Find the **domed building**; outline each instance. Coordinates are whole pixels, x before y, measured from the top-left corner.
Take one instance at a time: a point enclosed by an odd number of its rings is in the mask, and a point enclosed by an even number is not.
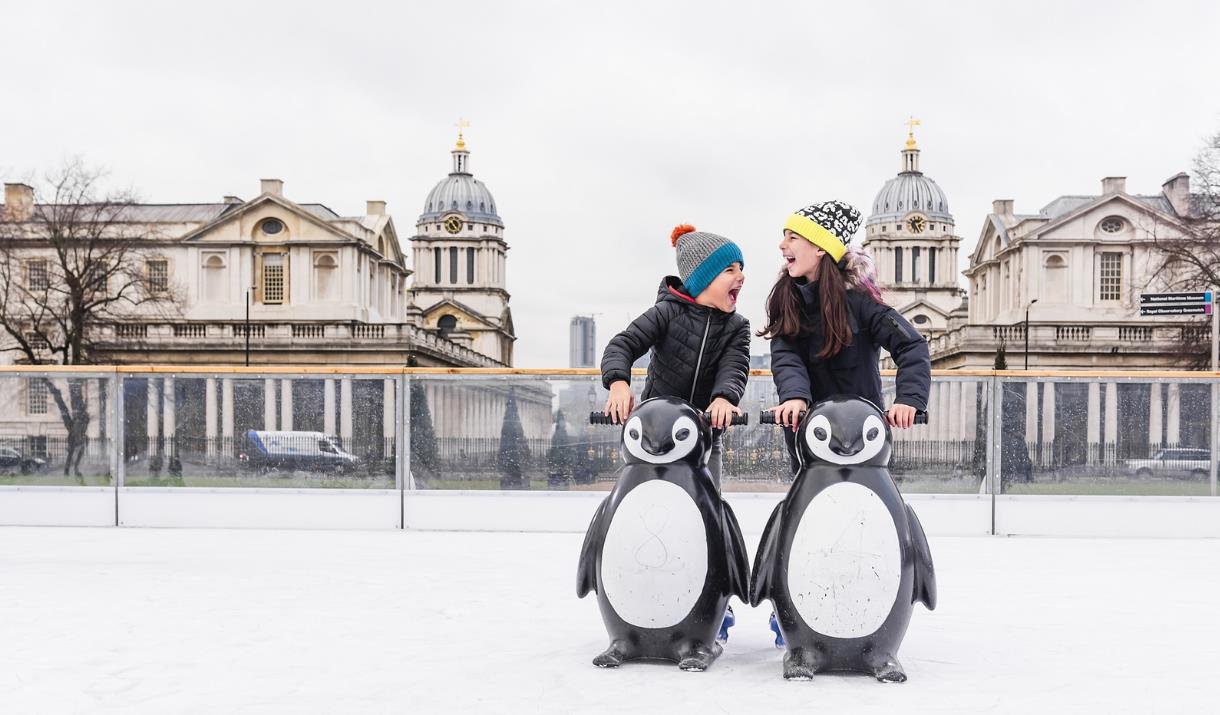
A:
[[[503,238],[504,226],[491,191],[470,173],[470,155],[460,131],[458,141],[452,152],[453,170],[429,192],[416,225],[416,235],[410,239],[413,253],[413,322],[449,340],[471,348],[504,364],[511,365],[515,337],[505,280],[508,245]]]
[[[886,182],[877,194],[866,222],[866,237],[864,243],[876,260],[883,297],[902,314],[923,334],[929,337],[942,334],[949,329],[951,319],[964,318],[963,293],[957,281],[958,247],[961,239],[954,234],[954,222],[945,193],[935,181],[920,170],[920,153],[913,136],[909,131],[907,142],[901,153],[901,172]]]

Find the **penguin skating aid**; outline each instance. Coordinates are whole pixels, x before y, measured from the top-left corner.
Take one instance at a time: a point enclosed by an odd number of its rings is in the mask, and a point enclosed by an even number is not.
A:
[[[866,672],[885,682],[903,682],[907,677],[896,656],[917,600],[934,610],[936,602],[935,576],[926,537],[914,511],[903,501],[887,467],[891,450],[891,436],[882,412],[868,401],[849,397],[835,397],[816,404],[800,423],[797,449],[801,467],[785,499],[774,510],[763,533],[752,576],[750,604],[771,599],[786,646],[784,678],[807,679],[819,672],[835,670]]]
[[[748,556],[736,518],[716,487],[707,466],[712,431],[704,415],[680,399],[664,397],[642,401],[622,429],[624,460],[615,487],[601,504],[588,528],[580,556],[577,578],[577,595],[597,592],[599,606],[611,643],[592,663],[610,668],[632,659],[661,659],[675,662],[684,670],[706,670],[723,650],[716,639],[731,594],[746,600],[749,575]]]

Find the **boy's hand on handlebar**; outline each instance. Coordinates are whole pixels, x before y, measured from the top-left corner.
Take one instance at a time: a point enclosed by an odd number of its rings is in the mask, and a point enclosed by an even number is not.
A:
[[[784,402],[778,406],[769,410],[774,414],[776,422],[786,427],[790,427],[796,432],[801,412],[807,410],[807,405],[805,401],[800,399],[791,399]]]
[[[729,426],[734,415],[741,415],[742,411],[723,397],[718,397],[712,401],[707,410],[711,418],[711,424],[713,428],[722,429]]]
[[[607,403],[603,411],[605,415],[612,418],[615,424],[620,424],[626,421],[632,410],[634,403],[634,396],[627,381],[620,380],[611,384]]]
[[[905,429],[909,428],[913,426],[917,410],[911,406],[896,403],[886,412],[886,418],[890,426]]]

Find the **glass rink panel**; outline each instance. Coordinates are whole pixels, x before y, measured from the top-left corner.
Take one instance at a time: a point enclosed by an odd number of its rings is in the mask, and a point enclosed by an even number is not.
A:
[[[296,375],[128,375],[123,377],[124,486],[349,488],[395,488],[397,394],[400,377]]]
[[[114,483],[115,471],[112,437],[116,428],[111,420],[113,396],[113,375],[68,374],[53,373],[0,374],[0,485],[35,486],[109,486]]]
[[[1037,495],[1202,496],[1211,495],[1211,445],[1215,428],[1212,400],[1214,384],[1204,380],[1140,380],[1137,373],[1125,379],[1001,379],[998,441],[1000,494]]]

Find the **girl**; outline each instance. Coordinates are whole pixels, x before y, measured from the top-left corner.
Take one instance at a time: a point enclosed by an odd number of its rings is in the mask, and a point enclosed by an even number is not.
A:
[[[886,348],[897,364],[896,399],[885,415],[891,427],[911,428],[917,410],[925,410],[930,384],[930,361],[926,340],[899,314],[883,302],[873,279],[874,267],[868,255],[847,245],[860,225],[860,212],[844,202],[830,201],[802,208],[787,219],[779,247],[786,263],[767,300],[767,327],[758,334],[771,340],[772,369],[781,404],[772,409],[777,421],[795,431],[799,414],[815,402],[836,394],[856,395],[883,407],[879,366],[879,348]],[[795,472],[797,466],[792,433],[784,432]]]

